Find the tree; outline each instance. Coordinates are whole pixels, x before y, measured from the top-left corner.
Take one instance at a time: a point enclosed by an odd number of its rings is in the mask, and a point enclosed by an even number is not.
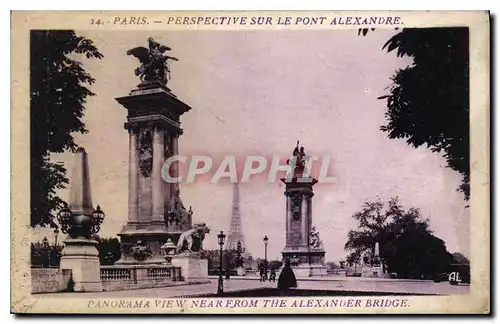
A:
[[[428,277],[444,270],[452,261],[451,255],[447,252],[443,241],[432,235],[429,226],[428,220],[422,218],[419,210],[415,208],[409,208],[406,212],[396,198],[391,198],[384,210],[384,204],[379,200],[374,202],[366,201],[361,210],[353,215],[358,224],[356,230],[349,231],[345,249],[350,252],[347,258],[347,264],[357,264],[365,257],[364,263],[370,262],[374,252],[375,243],[379,243],[381,259],[389,272],[397,272],[400,277],[415,278]]]
[[[200,256],[202,259],[206,259],[208,264],[208,269],[217,269],[219,266],[219,250],[204,250],[200,251]]]
[[[326,262],[325,264],[329,270],[330,269],[334,270],[336,269],[340,269],[340,267],[336,262],[330,261],[332,262]]]
[[[446,249],[444,242],[430,233],[422,230],[418,228],[408,228],[397,238],[395,255],[388,264],[391,272],[395,272],[406,278],[425,279],[433,279],[436,275],[448,272],[449,267],[453,262],[453,257]]]
[[[86,87],[95,81],[86,71],[80,62],[72,58],[83,54],[87,58],[95,58],[99,59],[103,57],[91,40],[76,35],[74,31],[66,30],[33,30],[30,34],[30,144],[31,208],[30,223],[32,227],[39,226],[57,227],[54,221],[54,212],[64,206],[64,201],[56,195],[56,190],[65,188],[69,181],[66,176],[66,170],[63,166],[50,161],[50,153],[61,153],[65,151],[75,151],[78,147],[73,136],[74,133],[88,133],[83,120],[86,100],[95,94]]]
[[[208,260],[208,269],[219,269],[220,263],[220,250],[204,250],[200,253],[202,258]],[[228,250],[223,250],[222,265],[223,269],[232,268],[235,266],[236,254],[235,252]]]
[[[31,249],[30,253],[31,263],[30,261],[31,267],[45,267],[43,268],[52,267],[59,267],[63,246],[58,244],[57,246],[49,243],[46,237],[41,242],[31,243]]]
[[[231,250],[224,250],[223,255],[223,268],[226,269],[232,269],[236,267],[236,252],[235,252]]]
[[[244,268],[248,269],[252,269],[255,265],[255,261],[252,255],[248,255],[248,257],[244,259]]]
[[[261,266],[263,266],[265,262],[265,260],[261,258],[256,258],[255,260],[255,264],[256,262],[258,269]]]
[[[465,256],[462,254],[458,252],[454,253],[452,255],[454,259],[454,262],[458,264],[469,265],[470,263],[469,259]]]
[[[380,246],[380,255],[382,259],[387,259],[394,251],[394,232],[391,228],[395,230],[396,224],[415,222],[418,215],[418,210],[410,209],[407,214],[399,204],[398,198],[391,198],[388,203],[388,208],[384,211],[384,205],[380,200],[365,202],[360,211],[355,213],[352,217],[358,222],[358,229],[349,231],[348,236],[348,240],[345,246],[346,250],[351,252],[347,257],[347,262],[351,264],[362,262],[362,256],[366,254],[372,254],[376,243],[378,242]]]
[[[453,28],[405,28],[389,39],[382,48],[389,52],[396,51],[398,57],[407,56],[413,58],[413,64],[403,69],[397,70],[391,79],[393,83],[390,89],[390,93],[378,98],[386,100],[387,109],[385,115],[388,124],[381,126],[381,130],[388,133],[390,139],[406,139],[407,144],[417,147],[425,145],[434,152],[441,152],[449,168],[460,173],[463,181],[457,190],[463,193],[465,200],[469,200],[470,195],[469,142],[469,35],[468,28]],[[366,35],[369,29],[363,29],[358,32]]]
[[[280,267],[284,264],[281,261],[277,260],[273,260],[269,262],[268,267],[270,269],[277,269],[282,268]]]
[[[112,265],[121,258],[121,248],[120,241],[116,238],[101,238],[97,241],[99,242],[98,246],[100,265]]]

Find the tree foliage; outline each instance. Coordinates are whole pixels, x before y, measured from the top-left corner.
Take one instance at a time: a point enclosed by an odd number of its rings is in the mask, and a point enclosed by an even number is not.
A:
[[[467,265],[471,264],[470,263],[469,259],[465,256],[462,254],[458,252],[456,252],[452,254],[454,259],[454,262],[458,264]]]
[[[95,81],[75,58],[83,54],[87,59],[94,58],[100,59],[103,57],[91,40],[76,35],[74,31],[68,30],[32,30],[30,36],[30,149],[31,163],[30,167],[31,183],[31,226],[43,226],[57,227],[54,221],[54,211],[64,206],[64,201],[56,195],[56,190],[65,188],[68,183],[66,175],[66,170],[63,166],[50,162],[50,153],[61,153],[65,151],[75,151],[78,147],[73,136],[74,133],[87,133],[83,119],[87,98],[95,94],[86,87]]]
[[[395,272],[407,278],[432,279],[437,275],[448,272],[449,267],[453,262],[453,257],[446,249],[444,242],[427,231],[416,228],[410,227],[397,237],[395,253],[388,266],[391,272]]]
[[[55,267],[59,267],[62,254],[63,245],[50,244],[46,238],[45,238],[40,242],[31,243],[30,252],[30,261],[31,267],[40,267],[44,268]]]
[[[405,28],[389,39],[382,48],[390,52],[395,51],[398,57],[407,56],[413,58],[413,64],[403,69],[397,70],[391,79],[390,93],[379,98],[386,100],[387,109],[385,115],[388,124],[382,126],[381,130],[388,133],[390,139],[405,139],[408,144],[417,147],[425,145],[434,152],[440,152],[446,160],[448,167],[461,174],[462,182],[458,189],[467,201],[470,197],[469,142],[469,33],[468,28]],[[358,34],[366,35],[369,29],[359,29]]]
[[[271,269],[278,269],[282,267],[283,263],[282,261],[278,260],[271,260],[268,264],[268,268]]]
[[[220,252],[217,250],[203,250],[201,251],[200,252],[200,257],[203,259],[207,260],[209,270],[212,269],[218,268],[218,260],[220,259],[219,254]]]
[[[328,267],[326,268],[333,269],[340,269],[339,263],[338,265],[336,262],[330,261],[331,262],[327,262],[324,264]]]
[[[248,255],[242,254],[240,260],[238,260],[238,256],[235,251],[229,250],[224,249],[222,263],[223,269],[234,269],[238,267],[251,268],[256,262],[251,255]],[[208,261],[208,268],[214,270],[219,268],[220,262],[220,250],[215,249],[213,250],[204,250],[200,252],[200,256]]]
[[[200,252],[201,258],[208,260],[208,269],[218,269],[220,265],[220,250],[213,249],[215,250],[204,250]],[[222,265],[223,269],[231,269],[235,268],[236,262],[236,252],[228,250],[223,250],[222,257]]]
[[[380,129],[388,133],[390,138],[405,138],[408,144],[418,147],[424,144],[434,152],[442,152],[449,167],[462,175],[462,183],[459,189],[468,201],[470,195],[469,180],[469,43],[467,28],[433,28],[431,29],[405,29],[391,38],[384,46],[389,52],[395,50],[400,57],[406,55],[412,57],[414,61],[413,65],[397,71],[392,79],[393,83],[390,94],[381,98],[386,99],[387,107],[386,117],[389,122]]]
[[[445,272],[446,268],[453,262],[453,257],[447,252],[444,242],[433,235],[429,227],[428,219],[423,219],[418,209],[412,208],[405,211],[396,198],[391,198],[387,203],[387,209],[381,201],[366,201],[361,210],[352,216],[357,222],[357,229],[349,231],[345,249],[350,252],[347,258],[347,264],[359,264],[363,257],[367,256],[365,262],[371,259],[374,252],[375,243],[379,242],[380,256],[389,272],[397,272],[400,277],[409,278],[429,278],[440,272]]]

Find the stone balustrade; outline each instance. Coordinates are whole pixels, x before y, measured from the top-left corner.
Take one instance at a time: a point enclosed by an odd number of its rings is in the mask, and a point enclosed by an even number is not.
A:
[[[165,278],[169,278],[173,276],[172,275],[173,272],[171,268],[162,268],[156,269],[158,268],[153,268],[151,269],[147,269],[147,277],[151,279]]]
[[[151,288],[158,287],[164,287],[180,283],[183,279],[181,275],[181,268],[170,265],[115,265],[113,266],[102,266],[100,271],[102,284],[105,291],[111,291],[133,289]]]
[[[100,273],[101,280],[104,281],[120,280],[127,279],[132,279],[132,269],[120,269],[122,268],[115,269],[111,269],[101,268]]]

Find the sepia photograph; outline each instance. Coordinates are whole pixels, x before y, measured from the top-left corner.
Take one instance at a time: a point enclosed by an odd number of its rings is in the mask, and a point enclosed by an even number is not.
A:
[[[254,12],[168,12],[155,16],[100,14],[88,12],[75,18],[74,28],[24,26],[26,45],[22,108],[13,104],[12,111],[24,110],[11,145],[24,147],[13,159],[13,179],[30,199],[14,200],[23,210],[14,216],[12,237],[19,237],[17,266],[25,281],[12,289],[23,293],[10,302],[15,313],[192,312],[283,313],[330,312],[376,313],[385,311],[426,313],[461,313],[459,307],[443,306],[440,311],[428,298],[473,298],[477,301],[465,313],[489,313],[489,265],[489,246],[479,253],[476,238],[489,232],[489,193],[474,188],[484,178],[489,180],[488,162],[489,122],[482,124],[489,112],[488,85],[472,81],[475,65],[489,73],[489,37],[471,43],[476,34],[465,19],[454,23],[416,26],[398,12],[265,14]],[[481,22],[480,32],[489,30],[488,12],[469,12],[469,18]],[[15,163],[30,167],[16,178]],[[56,304],[62,299],[77,306],[64,308]],[[478,98],[472,96],[473,88],[487,96]],[[481,289],[481,298],[474,297],[472,289]],[[64,13],[54,14],[59,19],[70,17]],[[29,17],[29,13],[17,13],[17,18]],[[488,74],[476,80],[489,80]]]

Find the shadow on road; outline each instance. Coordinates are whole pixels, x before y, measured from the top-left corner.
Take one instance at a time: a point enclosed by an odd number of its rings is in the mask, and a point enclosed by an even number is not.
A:
[[[202,297],[276,297],[323,297],[346,296],[406,296],[427,295],[431,296],[433,294],[422,294],[400,293],[375,292],[365,291],[337,291],[333,290],[329,291],[323,290],[294,289],[288,290],[282,290],[275,288],[261,288],[257,289],[243,290],[236,291],[224,292],[221,296],[214,293],[210,294],[197,295],[189,296],[193,298]]]

